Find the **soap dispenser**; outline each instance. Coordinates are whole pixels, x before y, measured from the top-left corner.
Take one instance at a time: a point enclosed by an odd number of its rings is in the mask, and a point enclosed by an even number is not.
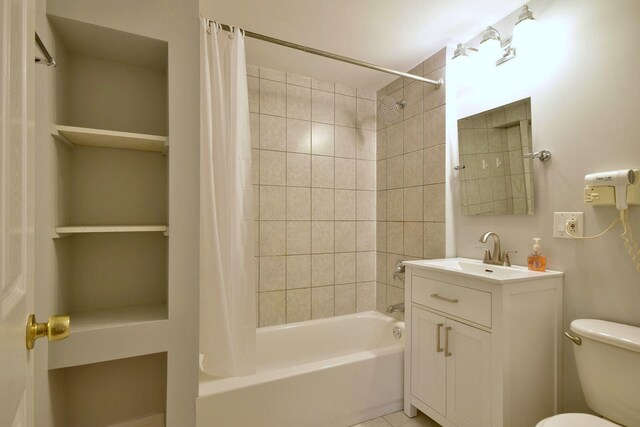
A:
[[[533,250],[528,257],[528,269],[535,271],[546,271],[546,257],[542,253],[540,244],[541,238],[534,238]]]

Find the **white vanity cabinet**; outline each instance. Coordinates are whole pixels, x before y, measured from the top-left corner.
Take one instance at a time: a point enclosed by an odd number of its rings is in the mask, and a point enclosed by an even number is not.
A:
[[[532,426],[545,417],[555,414],[560,408],[562,292],[562,272],[534,273],[520,267],[499,267],[484,265],[476,260],[457,259],[406,262],[405,295],[406,346],[405,353],[405,413],[414,417],[417,408],[444,426],[471,427]]]

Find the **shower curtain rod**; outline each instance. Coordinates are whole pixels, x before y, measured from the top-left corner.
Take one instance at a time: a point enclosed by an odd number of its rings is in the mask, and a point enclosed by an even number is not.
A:
[[[243,30],[245,36],[256,39],[279,45],[298,50],[311,54],[328,58],[358,66],[399,76],[430,84],[440,88],[444,81],[442,79],[434,80],[391,69],[362,61],[344,56],[290,42],[254,32]],[[232,31],[229,25],[217,23],[224,31]],[[207,19],[209,24],[217,22]]]

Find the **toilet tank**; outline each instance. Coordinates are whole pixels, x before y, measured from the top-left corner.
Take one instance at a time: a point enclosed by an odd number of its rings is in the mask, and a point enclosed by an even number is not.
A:
[[[640,327],[632,326],[599,320],[587,319],[579,319],[571,322],[571,330],[582,339],[582,344],[573,346],[579,378],[588,405],[595,412],[615,422],[628,426],[640,426]]]

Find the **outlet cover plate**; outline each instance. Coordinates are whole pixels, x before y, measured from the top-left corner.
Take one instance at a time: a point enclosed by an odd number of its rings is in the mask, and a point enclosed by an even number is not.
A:
[[[572,239],[565,231],[565,224],[567,220],[573,220],[576,226],[572,234],[578,237],[584,237],[584,212],[554,212],[554,222],[553,237],[556,238]]]

